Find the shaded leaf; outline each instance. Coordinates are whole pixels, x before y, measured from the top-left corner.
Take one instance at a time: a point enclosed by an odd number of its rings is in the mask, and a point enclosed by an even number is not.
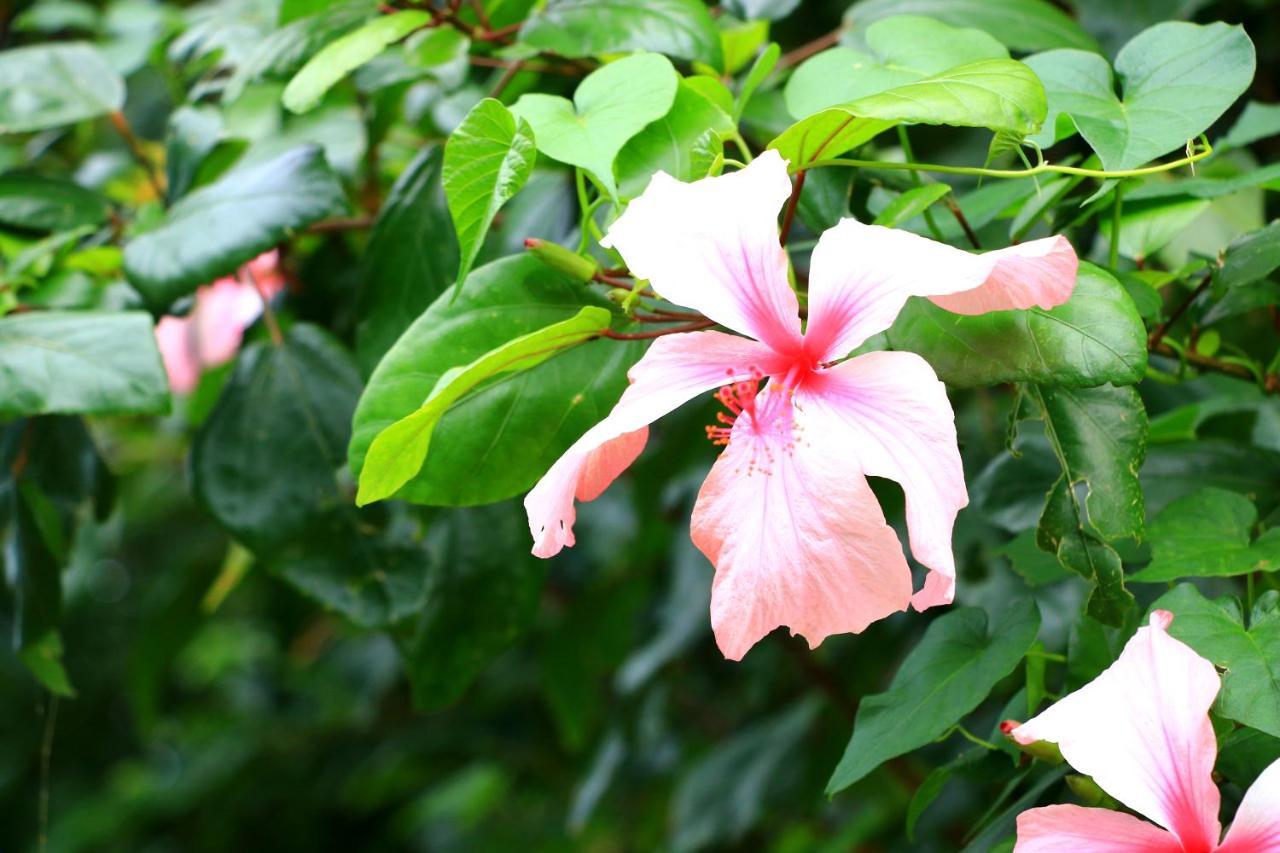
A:
[[[1257,510],[1249,499],[1237,493],[1215,488],[1207,488],[1173,501],[1153,521],[1150,530],[1153,558],[1149,565],[1129,578],[1136,582],[1161,582],[1187,577],[1215,577],[1274,571],[1280,567],[1280,530],[1269,530],[1253,542],[1251,532],[1257,520]]]
[[[845,12],[845,22],[853,27],[863,27],[890,16],[910,14],[927,16],[955,26],[975,27],[987,32],[1015,51],[1031,51],[1070,47],[1096,51],[1097,45],[1093,38],[1065,13],[1046,0],[859,0]]]
[[[28,173],[15,173],[0,174],[0,224],[25,229],[56,232],[73,230],[86,226],[98,226],[107,220],[110,210],[107,200],[97,193],[71,181]]]
[[[653,51],[684,59],[701,61],[718,68],[721,64],[719,33],[704,4],[698,0],[552,0],[531,16],[520,30],[520,41],[530,47],[568,57],[582,57],[641,50]]]

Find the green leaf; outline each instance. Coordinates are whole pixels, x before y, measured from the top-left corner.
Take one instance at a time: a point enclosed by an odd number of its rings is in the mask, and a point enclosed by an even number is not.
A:
[[[0,224],[25,229],[56,232],[73,230],[86,226],[96,226],[105,222],[111,212],[107,200],[97,193],[69,180],[47,177],[35,174],[14,172],[0,175]]]
[[[1269,104],[1250,100],[1229,131],[1219,142],[1219,147],[1237,148],[1249,145],[1260,140],[1280,135],[1280,104]]]
[[[360,628],[384,629],[402,622],[418,613],[425,603],[433,571],[439,571],[424,544],[366,536],[344,524],[336,529],[301,543],[301,553],[288,553],[270,563],[270,570],[326,609],[338,613]]]
[[[803,739],[813,725],[820,706],[811,698],[796,703],[779,713],[746,727],[715,747],[690,768],[677,784],[671,803],[671,849],[675,851],[696,851],[713,844],[739,841],[761,818],[777,796],[786,776],[783,771],[795,762]]]
[[[826,108],[915,82],[959,66],[991,59],[1009,59],[1008,49],[983,30],[954,27],[932,18],[909,15],[900,15],[876,21],[866,29],[865,37],[870,53],[846,47],[836,47],[818,54],[799,65],[788,80],[784,92],[788,110],[795,118],[800,119]]]
[[[443,415],[431,439],[436,451],[428,456],[422,471],[398,492],[398,497],[419,503],[456,506],[495,502],[529,489],[574,440],[614,405],[626,385],[625,373],[644,347],[602,339],[580,346],[524,372],[510,373],[480,389]],[[521,254],[475,269],[467,289],[454,299],[448,290],[409,328],[374,371],[357,409],[349,455],[351,471],[359,476],[371,442],[385,428],[415,411],[448,370],[472,361],[518,337],[572,317],[585,306],[609,307],[606,301],[532,257]]]
[[[188,192],[195,183],[200,167],[218,145],[223,136],[223,118],[216,109],[208,107],[181,106],[170,115],[166,139],[165,163],[168,197],[171,201],[180,198]]]
[[[1144,31],[1128,43],[1116,57],[1115,70],[1121,82],[1123,99],[1116,96],[1110,65],[1099,55],[1077,50],[1057,50],[1028,57],[1026,61],[1045,84],[1050,111],[1043,132],[1031,140],[1045,148],[1078,130],[1109,170],[1131,169],[1178,148],[1208,128],[1246,89],[1254,77],[1254,46],[1242,28],[1218,22],[1204,26],[1181,22],[1163,22]]]
[[[1280,480],[1280,452],[1218,440],[1202,439],[1195,441],[1170,443],[1151,448],[1142,471],[1142,483],[1149,512],[1158,512],[1174,499],[1208,486],[1214,486],[1248,495],[1253,499],[1264,516],[1277,505],[1280,495],[1273,486]]]
[[[659,54],[641,53],[606,65],[588,75],[578,86],[572,102],[562,97],[537,93],[523,95],[512,108],[513,112],[532,126],[538,150],[553,159],[585,169],[612,195],[618,195],[612,165],[622,147],[648,124],[666,115],[675,100],[679,78],[669,60]]]
[[[19,654],[22,661],[41,684],[54,695],[65,698],[74,698],[77,694],[67,674],[62,660],[64,649],[61,637],[58,632],[51,630],[40,639],[22,649]]]
[[[1013,570],[1031,586],[1036,587],[1059,581],[1069,577],[1069,573],[1054,556],[1039,548],[1036,542],[1036,531],[1031,529],[1021,531],[1014,539],[998,548],[993,552],[1008,559]]]
[[[449,138],[444,149],[443,186],[461,250],[460,265],[456,279],[460,290],[482,245],[489,228],[499,209],[523,187],[532,172],[536,159],[536,152],[532,131],[527,122],[515,116],[497,100],[486,98],[475,106]]]
[[[382,205],[361,259],[359,311],[356,339],[357,362],[366,377],[409,325],[453,282],[458,266],[459,249],[450,222],[442,180],[443,151],[438,145],[424,148],[401,174]]]
[[[169,411],[168,383],[155,341],[151,317],[143,312],[105,313],[89,312],[32,312],[0,318],[0,417],[54,413],[105,414],[157,414]]]
[[[352,71],[371,60],[392,44],[414,31],[430,24],[432,19],[428,12],[420,10],[406,10],[376,17],[357,29],[330,43],[312,57],[290,81],[282,96],[284,107],[294,113],[306,112],[318,105],[325,93]]]
[[[1062,468],[1066,487],[1077,501],[1083,494],[1081,523],[1108,541],[1125,537],[1142,538],[1145,519],[1144,499],[1138,476],[1145,455],[1147,418],[1141,399],[1133,388],[1104,385],[1092,388],[1075,388],[1043,386],[1034,392],[1044,421],[1046,434]]]
[[[918,644],[904,660],[886,692],[865,697],[859,706],[852,737],[827,786],[827,794],[834,794],[865,777],[884,762],[935,741],[980,704],[998,682],[1012,672],[1035,640],[1041,620],[1036,605],[1030,598],[1014,600],[992,621],[981,608],[954,608],[931,623]]]
[[[697,90],[688,80],[681,80],[673,103],[666,115],[650,124],[626,143],[617,156],[616,167],[620,192],[625,197],[639,195],[657,171],[662,170],[681,181],[690,181],[705,177],[705,171],[699,172],[697,149],[700,141],[709,132],[720,138],[736,131],[732,117]]]
[[[1147,357],[1145,328],[1127,292],[1110,274],[1093,264],[1081,263],[1073,296],[1065,303],[1050,310],[1006,311],[966,317],[948,312],[923,299],[910,299],[887,335],[892,348],[914,351],[926,358],[943,381],[962,388],[1008,382],[1027,381],[1074,386],[1093,386],[1108,382],[1122,384],[1138,382],[1145,373]]]
[[[84,43],[64,43],[8,49],[0,53],[0,134],[37,131],[90,119],[121,109],[125,99],[125,84],[96,47]]]
[[[344,190],[317,146],[304,146],[287,152],[266,163],[235,170],[213,184],[198,189],[174,204],[159,227],[136,237],[125,247],[124,261],[127,275],[154,309],[161,310],[199,286],[227,274],[311,223],[346,210]]]
[[[935,203],[947,195],[951,189],[948,185],[940,183],[931,183],[915,187],[900,194],[876,216],[873,224],[888,227],[897,227],[921,214]]]
[[[1276,220],[1264,228],[1239,237],[1230,244],[1223,253],[1221,268],[1217,271],[1214,285],[1225,290],[1250,284],[1269,275],[1280,266],[1280,220]]]
[[[646,50],[689,60],[698,60],[714,67],[721,67],[721,51],[718,31],[702,0],[552,0],[527,20],[520,32],[520,43],[533,48],[572,58]]]
[[[781,55],[781,47],[776,43],[770,43],[755,60],[744,78],[734,105],[733,118],[735,124],[740,121],[744,112],[752,97],[773,71]]]
[[[4,579],[10,591],[12,611],[7,620],[11,625],[13,647],[20,650],[38,646],[49,633],[56,630],[62,618],[62,567],[42,532],[27,489],[11,487],[0,493],[9,506],[0,506],[9,520],[3,551],[6,563]]]
[[[523,512],[516,506],[510,504],[452,512],[435,523],[425,540],[433,561],[422,613],[397,639],[412,688],[414,704],[421,709],[435,709],[455,702],[475,678],[528,628],[537,612],[547,564],[531,556],[526,548],[527,530]]]
[[[1251,532],[1257,521],[1257,510],[1249,499],[1237,493],[1216,488],[1207,488],[1173,501],[1156,518],[1151,525],[1150,536],[1153,558],[1149,565],[1129,578],[1133,582],[1164,582],[1186,577],[1217,577],[1276,571],[1280,566],[1280,529],[1271,529],[1252,542]]]
[[[447,370],[418,409],[380,432],[370,445],[360,472],[357,505],[363,505],[392,496],[421,470],[428,453],[432,434],[444,413],[484,382],[502,374],[525,371],[537,366],[565,349],[587,341],[609,327],[613,316],[607,309],[586,305],[575,316],[513,339],[491,350],[468,364]]]
[[[1127,199],[1121,214],[1119,251],[1122,256],[1134,260],[1140,264],[1181,234],[1204,213],[1211,203],[1204,198],[1167,198],[1131,201]],[[1108,210],[1100,217],[1099,226],[1103,233],[1110,234],[1114,219],[1112,210]]]
[[[968,64],[821,111],[791,126],[768,144],[789,161],[792,172],[806,168],[813,161],[837,156],[872,139],[881,132],[904,122],[983,128],[1025,136],[1038,130],[1046,114],[1044,90],[1032,70],[1018,61],[997,59]]]
[[[1246,629],[1239,602],[1233,599],[1207,600],[1191,584],[1181,584],[1157,600],[1150,608],[1168,610],[1175,615],[1168,632],[1214,663],[1223,673],[1223,685],[1215,704],[1220,715],[1280,738],[1280,594],[1273,590],[1263,593],[1254,606]]]
[[[350,432],[350,419],[361,384],[347,352],[326,331],[300,323],[289,329],[281,345],[261,341],[242,351],[218,403],[193,441],[191,465],[194,493],[231,533],[254,550],[266,550],[300,538],[326,513],[347,503],[335,479]]]
[[[845,12],[845,24],[854,29],[867,26],[886,17],[909,14],[927,16],[954,26],[978,28],[992,35],[1014,51],[1030,51],[1069,47],[1091,50],[1098,49],[1095,40],[1066,14],[1046,0],[860,0]]]

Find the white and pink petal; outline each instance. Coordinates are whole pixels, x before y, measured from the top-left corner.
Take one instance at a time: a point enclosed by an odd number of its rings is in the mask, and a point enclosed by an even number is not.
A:
[[[1029,810],[1019,815],[1017,822],[1017,840],[1013,853],[1125,853],[1184,853],[1184,849],[1176,837],[1155,825],[1126,814],[1109,810],[1068,805],[1057,805]]]
[[[1218,853],[1280,853],[1280,760],[1274,762],[1259,776],[1248,790],[1223,841]]]

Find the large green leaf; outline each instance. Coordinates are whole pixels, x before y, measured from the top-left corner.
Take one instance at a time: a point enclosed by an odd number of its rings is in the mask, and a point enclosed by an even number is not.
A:
[[[1108,382],[1133,384],[1144,376],[1147,360],[1145,328],[1127,292],[1109,273],[1091,264],[1081,263],[1073,296],[1065,303],[1051,310],[1005,311],[965,317],[944,310],[923,299],[910,300],[887,335],[892,348],[919,352],[946,383],[963,387],[1022,381],[1073,386],[1094,386]]]
[[[1169,632],[1224,671],[1222,688],[1215,705],[1219,714],[1280,738],[1280,594],[1273,590],[1263,594],[1254,605],[1246,629],[1242,609],[1236,599],[1207,600],[1193,585],[1181,584],[1155,602],[1151,609],[1165,609],[1175,614]]]
[[[136,237],[124,248],[125,273],[154,309],[161,310],[197,286],[229,273],[308,224],[343,211],[347,204],[341,184],[317,146],[303,146],[260,165],[235,170],[213,184],[190,193],[172,207],[159,227]]]
[[[512,111],[532,126],[538,150],[549,157],[588,170],[611,195],[617,194],[612,165],[624,144],[650,123],[666,115],[675,99],[679,78],[669,60],[659,54],[645,53],[631,56],[606,65],[587,76],[578,86],[573,101],[555,95],[525,94],[514,104]]]
[[[986,612],[977,608],[959,608],[948,612],[931,623],[918,644],[904,660],[886,692],[865,697],[858,710],[852,737],[826,788],[830,795],[860,780],[888,760],[935,741],[980,704],[998,682],[1012,672],[1035,640],[1041,623],[1038,609],[1032,599],[1019,599],[1008,605],[995,619],[989,620]]]
[[[442,151],[437,145],[422,149],[397,180],[381,208],[361,260],[361,283],[356,352],[362,374],[369,375],[379,360],[411,323],[451,284],[458,267],[459,248],[451,227],[442,182]]]
[[[1044,89],[1034,73],[1022,63],[1008,59],[996,59],[967,64],[821,111],[796,123],[768,144],[789,161],[792,172],[803,169],[813,161],[837,156],[872,139],[881,132],[904,122],[986,128],[1020,137],[1038,131],[1046,113]]]
[[[474,107],[449,138],[444,149],[443,185],[461,251],[460,265],[456,279],[460,286],[464,283],[492,222],[499,209],[525,185],[535,165],[536,151],[532,132],[527,122],[515,116],[499,101],[487,97]]]
[[[143,312],[108,313],[88,312],[33,312],[0,318],[0,418],[28,414],[65,413],[93,414],[164,413],[169,407],[168,384],[156,346],[151,317]]]
[[[195,494],[233,535],[256,550],[269,549],[299,538],[326,513],[346,504],[335,479],[350,432],[350,419],[361,384],[349,355],[329,334],[316,327],[300,323],[290,328],[281,344],[258,342],[241,353],[227,386],[193,442],[191,467]]]
[[[1024,52],[1057,48],[1097,49],[1095,40],[1066,14],[1047,0],[861,0],[849,8],[845,15],[845,23],[855,29],[867,26],[886,17],[908,14],[927,16],[955,26],[976,28],[986,31],[1012,49]]]
[[[625,373],[643,349],[634,344],[601,339],[575,348],[526,371],[508,374],[483,387],[444,414],[432,435],[434,450],[417,476],[401,489],[397,496],[419,503],[456,506],[494,502],[525,492],[584,430],[599,420],[618,399],[626,384]],[[532,257],[524,255],[504,259],[476,269],[462,294],[446,291],[404,334],[375,370],[356,411],[349,457],[352,470],[358,477],[371,442],[383,429],[417,410],[446,371],[474,360],[518,337],[574,316],[585,306],[607,307],[608,302]]]
[[[291,80],[283,93],[282,100],[285,107],[295,113],[305,112],[316,106],[328,90],[352,71],[374,58],[394,42],[431,23],[431,14],[422,10],[405,10],[375,17],[362,26],[330,43],[312,57]]]
[[[820,110],[923,79],[959,66],[990,59],[1008,59],[1008,51],[1000,42],[982,30],[954,27],[932,18],[910,15],[901,15],[878,20],[866,29],[865,37],[870,53],[846,47],[838,47],[819,53],[798,66],[785,85],[787,110],[798,120]]]
[[[783,769],[793,766],[805,736],[812,727],[820,707],[814,698],[795,702],[791,707],[742,729],[718,744],[689,769],[676,786],[671,803],[671,849],[675,851],[697,851],[717,842],[724,843],[739,841],[763,816],[788,778]]]
[[[1116,57],[1115,68],[1123,90],[1123,98],[1117,97],[1110,65],[1099,55],[1079,50],[1056,50],[1026,58],[1027,62],[1043,82],[1048,96],[1049,114],[1042,132],[1031,140],[1044,147],[1078,130],[1109,170],[1131,169],[1182,146],[1209,127],[1246,89],[1254,77],[1254,46],[1241,27],[1218,23],[1203,26],[1180,22],[1164,22],[1148,29],[1126,44]]]
[[[644,190],[654,173],[661,169],[679,180],[688,181],[706,177],[705,169],[700,173],[699,146],[709,132],[718,137],[734,132],[735,124],[729,115],[688,80],[681,80],[673,103],[666,115],[650,124],[627,142],[618,154],[616,164],[619,188],[624,197],[635,196]]]
[[[528,46],[568,57],[582,57],[641,50],[653,51],[684,59],[701,61],[719,67],[721,60],[720,38],[714,23],[701,0],[551,0],[547,5],[533,14],[521,29],[520,41]]]
[[[1150,536],[1153,558],[1149,565],[1129,578],[1136,582],[1164,582],[1180,578],[1232,576],[1280,569],[1280,529],[1268,530],[1254,542],[1251,533],[1257,519],[1257,510],[1248,498],[1238,493],[1216,488],[1206,488],[1172,502],[1152,522]]]
[[[36,131],[98,117],[120,109],[125,99],[125,83],[95,46],[81,43],[66,43],[23,47],[0,52],[0,134]]]
[[[507,504],[452,512],[438,521],[428,533],[426,544],[433,563],[427,583],[424,606],[418,618],[397,637],[417,708],[437,708],[455,702],[489,663],[516,640],[532,622],[537,612],[547,564],[531,556],[526,547],[527,528],[520,507]]]
[[[0,224],[20,228],[43,231],[69,231],[84,226],[96,226],[107,220],[110,210],[107,200],[98,194],[71,181],[27,173],[9,173],[0,176]]]
[[[453,406],[483,383],[499,375],[531,369],[564,350],[590,339],[609,327],[613,315],[606,308],[586,305],[572,317],[510,340],[467,364],[453,367],[444,373],[418,409],[380,432],[369,446],[360,475],[356,504],[361,505],[390,497],[420,471],[429,451],[431,437],[442,416]]]

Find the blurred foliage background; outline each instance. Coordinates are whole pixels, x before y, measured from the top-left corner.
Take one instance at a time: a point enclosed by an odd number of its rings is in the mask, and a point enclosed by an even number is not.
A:
[[[156,187],[205,186],[235,167],[269,164],[306,142],[320,146],[341,195],[276,236],[285,291],[273,301],[305,390],[341,442],[327,466],[301,433],[296,389],[272,386],[271,325],[254,323],[238,361],[209,369],[167,415],[46,416],[0,423],[7,533],[0,624],[24,651],[0,656],[0,851],[419,850],[992,850],[1008,844],[1017,811],[1062,789],[1061,772],[1022,765],[994,731],[999,719],[1025,716],[1050,683],[1076,687],[1109,664],[1126,633],[1080,615],[1088,588],[1034,546],[1036,519],[1059,470],[1037,427],[1024,426],[1011,452],[1005,442],[1018,394],[1011,384],[951,392],[972,499],[955,527],[960,603],[992,612],[1033,595],[1043,615],[1037,650],[945,739],[893,760],[833,798],[823,794],[862,697],[882,691],[935,614],[902,614],[810,651],[778,631],[738,664],[721,659],[707,624],[710,566],[688,541],[688,509],[716,450],[700,438],[715,409],[710,398],[658,423],[643,459],[598,501],[580,507],[578,546],[546,564],[533,560],[519,500],[455,511],[389,503],[355,512],[342,448],[359,388],[390,343],[452,280],[459,259],[440,185],[441,143],[477,100],[498,88],[507,103],[526,90],[571,93],[574,75],[515,69],[452,30],[378,56],[300,115],[280,106],[286,84],[307,58],[372,14],[372,4],[304,1],[0,0],[0,48],[92,41],[127,86],[120,115],[0,135],[0,201],[28,192],[11,174],[69,178],[109,204],[109,215],[84,214],[101,241],[51,245],[93,201],[70,196],[47,228],[6,220],[0,236],[9,296],[33,308],[166,309],[176,296],[163,282],[131,287],[112,248],[164,219]],[[1275,357],[1277,287],[1268,270],[1239,305],[1199,304],[1167,329],[1191,363],[1158,348],[1139,391],[1151,422],[1141,475],[1149,517],[1209,484],[1249,497],[1266,528],[1280,506],[1280,405],[1243,371],[1216,371],[1204,360],[1248,364]],[[1220,151],[1196,176],[1230,179],[1275,162],[1280,137],[1239,124],[1246,103],[1280,101],[1280,5],[1268,0],[1073,0],[1057,3],[1108,54],[1161,19],[1242,22],[1258,51],[1251,88],[1208,133]],[[1150,221],[1128,222],[1119,272],[1148,324],[1154,330],[1200,281],[1178,270],[1265,226],[1278,210],[1268,186],[1243,182],[1238,191],[1201,198],[1188,191]],[[714,11],[724,32],[752,26],[782,47],[785,69],[860,25],[860,13],[925,12],[937,4],[904,0],[845,0],[736,0]],[[1052,180],[1002,204],[976,229],[985,246],[1068,229],[1083,258],[1107,262],[1107,225],[1077,217],[1093,187]],[[571,174],[545,161],[488,234],[478,263],[520,252],[528,236],[576,245],[579,213]],[[802,202],[797,240],[812,240],[834,203],[868,219],[911,184],[900,173],[842,172],[814,180]],[[1225,732],[1219,769],[1236,797],[1280,743],[1264,726]],[[919,127],[911,133],[919,161],[982,164],[991,135],[978,129]],[[767,83],[741,122],[745,140],[758,149],[788,124],[780,76]],[[66,522],[62,553],[32,540],[41,520],[21,519],[17,471],[38,476],[48,511]],[[492,30],[516,26],[530,12],[527,0],[485,3]],[[83,65],[50,84],[72,93],[101,85]],[[902,527],[902,492],[874,483],[892,524]],[[1137,584],[1127,627],[1167,587]],[[1200,581],[1205,594],[1246,593],[1242,579]],[[44,618],[58,633],[24,640],[21,618]],[[1001,183],[946,177],[959,198]],[[1116,545],[1130,567],[1148,562],[1148,544]],[[52,594],[19,581],[52,564]],[[1052,149],[1057,160],[1091,153],[1078,137]],[[954,3],[958,21],[979,20],[981,3]],[[285,187],[318,178],[296,163]],[[23,88],[13,83],[0,105],[20,103]],[[250,196],[272,205],[271,190],[250,186]],[[58,614],[30,615],[41,599]]]

